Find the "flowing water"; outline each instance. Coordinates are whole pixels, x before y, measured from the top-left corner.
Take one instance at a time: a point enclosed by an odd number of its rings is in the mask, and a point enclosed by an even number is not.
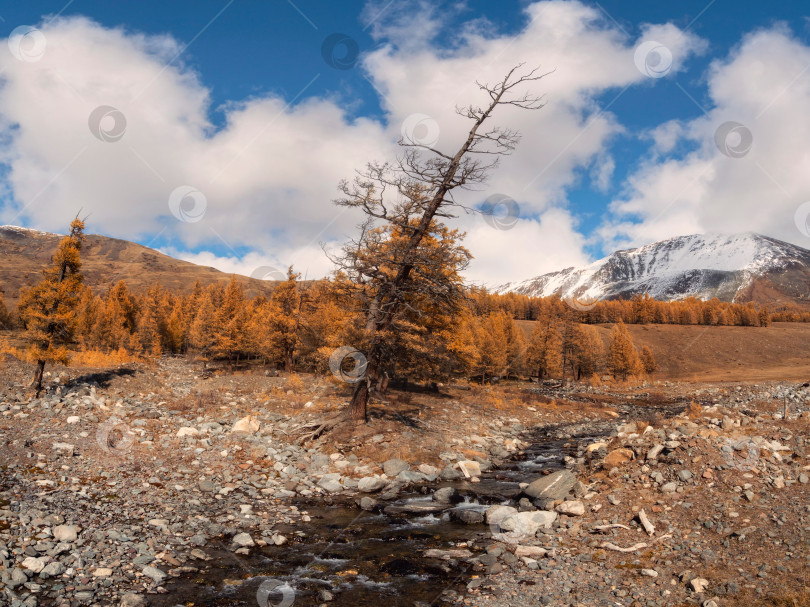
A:
[[[451,508],[470,508],[484,510],[493,504],[508,504],[520,493],[519,483],[535,480],[543,470],[561,468],[565,456],[575,454],[578,440],[562,441],[533,435],[531,446],[496,470],[485,472],[478,484],[463,480],[415,487],[387,505],[389,513],[361,511],[350,502],[327,505],[321,502],[297,502],[299,508],[308,512],[311,522],[277,530],[289,538],[287,545],[259,548],[248,557],[232,554],[225,545],[207,545],[206,552],[214,558],[205,565],[204,573],[168,583],[168,594],[151,598],[154,605],[168,607],[193,603],[195,607],[253,605],[261,607],[300,607],[324,604],[322,591],[328,591],[334,598],[328,604],[338,607],[446,605],[463,589],[473,573],[463,560],[444,560],[424,557],[427,549],[468,549],[475,553],[483,552],[490,534],[486,524],[468,525],[454,521],[447,510]],[[440,510],[430,495],[440,487],[453,487],[458,491],[453,503]]]
[[[467,549],[475,554],[482,553],[492,537],[486,524],[464,525],[450,518],[449,508],[471,508],[483,510],[493,504],[514,504],[520,493],[519,483],[534,481],[545,472],[563,467],[565,456],[575,456],[579,443],[593,441],[611,430],[620,419],[594,424],[564,425],[539,429],[523,437],[530,446],[496,469],[485,472],[478,484],[463,480],[413,487],[396,501],[382,504],[387,512],[365,512],[355,507],[352,501],[325,505],[323,499],[314,502],[298,501],[298,507],[308,512],[312,520],[287,529],[277,529],[290,539],[287,545],[260,548],[247,557],[235,555],[224,546],[206,546],[206,551],[213,557],[202,574],[178,579],[168,584],[168,594],[151,598],[152,604],[161,607],[192,604],[196,607],[222,606],[301,607],[324,604],[323,590],[334,596],[327,604],[336,607],[437,607],[452,603],[474,573],[464,560],[446,560],[424,557],[427,549]],[[453,504],[438,509],[430,496],[440,487],[454,487],[457,493]],[[675,410],[671,404],[658,410],[667,415]]]

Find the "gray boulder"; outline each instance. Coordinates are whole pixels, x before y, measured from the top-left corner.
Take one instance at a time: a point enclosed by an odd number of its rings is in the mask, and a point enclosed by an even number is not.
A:
[[[387,481],[381,478],[375,477],[364,477],[359,480],[358,485],[358,490],[365,493],[372,493],[380,490],[387,485]]]
[[[574,474],[567,470],[560,470],[549,475],[536,480],[529,485],[524,491],[525,494],[535,499],[563,499],[571,492],[577,480]]]
[[[393,458],[386,461],[383,465],[383,469],[385,474],[390,477],[395,477],[399,474],[404,471],[409,470],[410,467],[408,463],[402,460],[397,458]]]

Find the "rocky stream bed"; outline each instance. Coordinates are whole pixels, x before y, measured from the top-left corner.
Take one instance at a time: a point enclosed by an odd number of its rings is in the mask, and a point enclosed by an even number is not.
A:
[[[468,421],[486,423],[486,433],[472,434],[449,423],[432,431],[444,439],[434,465],[395,458],[376,463],[345,449],[332,452],[291,440],[302,416],[275,412],[266,399],[258,411],[252,395],[220,391],[214,407],[178,408],[165,393],[131,392],[123,377],[115,388],[102,381],[56,382],[42,399],[30,400],[12,386],[0,404],[0,603],[16,607],[259,605],[281,607],[316,605],[566,605],[744,605],[782,591],[801,592],[810,563],[807,453],[804,438],[810,425],[807,401],[783,385],[707,389],[663,400],[639,391],[614,398],[612,407],[581,411],[573,400],[564,408],[526,406],[527,419],[474,417],[459,401],[442,401],[440,406],[464,409]],[[187,401],[194,379],[171,367],[173,390]],[[394,443],[394,434],[381,433],[363,440],[381,448]],[[782,419],[775,404],[790,399],[789,420]]]

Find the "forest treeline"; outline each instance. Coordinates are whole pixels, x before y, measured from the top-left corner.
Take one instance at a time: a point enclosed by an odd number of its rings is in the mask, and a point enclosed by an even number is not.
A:
[[[623,378],[656,371],[655,355],[648,348],[636,349],[624,324],[643,323],[766,326],[773,320],[809,321],[810,314],[799,309],[772,313],[762,306],[690,299],[665,303],[643,295],[627,300],[603,301],[586,310],[576,310],[558,297],[538,298],[515,294],[492,294],[478,287],[466,291],[465,305],[453,311],[409,317],[402,313],[394,330],[387,336],[386,347],[397,365],[386,370],[388,377],[422,381],[440,381],[454,377],[487,378],[509,376],[582,379],[606,373]],[[270,296],[246,297],[240,283],[233,278],[228,284],[196,285],[189,294],[171,293],[158,284],[140,293],[133,293],[122,280],[103,294],[96,294],[88,287],[81,287],[70,334],[77,350],[155,356],[192,354],[205,360],[232,363],[256,361],[287,370],[311,370],[327,372],[330,355],[339,347],[356,343],[363,324],[356,292],[340,275],[331,280],[303,283],[291,268],[286,280],[276,285]],[[21,321],[0,301],[0,324],[21,328]],[[603,340],[594,324],[611,323],[615,325],[608,341]],[[529,334],[519,326],[519,320],[536,320]]]
[[[623,322],[627,324],[663,324],[731,326],[767,326],[772,322],[810,322],[810,308],[794,305],[781,305],[771,312],[767,306],[758,306],[753,303],[728,303],[718,299],[704,300],[691,297],[675,301],[658,301],[646,294],[641,294],[628,299],[605,300],[588,303],[572,301],[577,314],[579,322],[591,324]],[[558,297],[533,297],[514,293],[490,294],[482,289],[473,289],[473,295],[481,311],[504,310],[517,320],[538,320],[551,315],[560,315],[563,307],[572,307]]]

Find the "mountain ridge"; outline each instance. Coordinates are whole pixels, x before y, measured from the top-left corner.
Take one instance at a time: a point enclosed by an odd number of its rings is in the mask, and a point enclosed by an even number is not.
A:
[[[177,259],[151,248],[125,240],[96,234],[87,234],[82,251],[82,273],[86,284],[99,294],[111,287],[120,280],[124,280],[130,289],[134,291],[145,289],[156,283],[172,291],[189,291],[198,280],[204,286],[212,283],[229,281],[232,275],[213,268]],[[42,269],[48,266],[60,240],[65,235],[16,226],[0,225],[0,291],[7,303],[14,304],[18,298],[20,288],[33,284],[39,280]],[[275,282],[237,274],[233,274],[242,285],[249,298],[260,294],[269,295]]]
[[[637,294],[647,293],[656,299],[674,300],[692,297],[738,302],[810,304],[810,250],[756,232],[745,232],[737,234],[697,234],[674,237],[634,248],[622,249],[584,266],[574,266],[521,281],[501,285],[494,290],[498,293],[512,292],[534,296],[552,296],[589,300],[627,298]]]

